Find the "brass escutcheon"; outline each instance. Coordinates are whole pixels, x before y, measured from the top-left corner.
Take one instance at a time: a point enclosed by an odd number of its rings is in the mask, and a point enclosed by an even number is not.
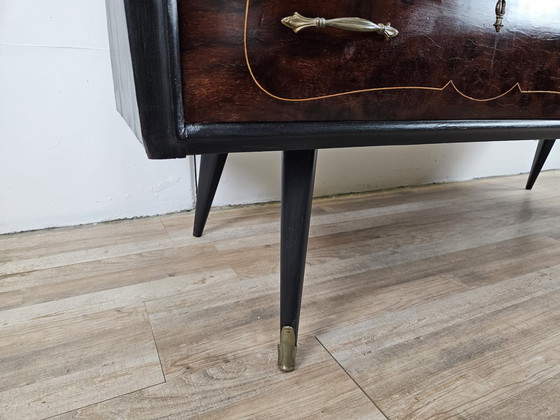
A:
[[[498,0],[495,10],[496,14],[496,21],[494,25],[496,32],[500,32],[501,28],[503,28],[503,22],[502,24],[505,15],[506,9],[506,0]]]

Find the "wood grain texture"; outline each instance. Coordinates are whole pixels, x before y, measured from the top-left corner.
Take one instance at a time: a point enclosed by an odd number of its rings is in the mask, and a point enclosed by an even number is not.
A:
[[[0,328],[0,410],[2,418],[44,418],[164,382],[164,378],[144,305],[85,312],[78,311],[70,318],[54,320],[49,322],[31,321]]]
[[[557,350],[559,343],[560,252],[558,172],[544,172],[533,192],[524,191],[524,177],[492,178],[470,182],[401,189],[315,200],[303,298],[297,368],[292,374],[281,374],[276,367],[279,301],[278,269],[279,207],[275,204],[214,211],[209,218],[208,233],[198,240],[190,237],[194,215],[185,213],[114,223],[0,236],[0,368],[0,418],[156,418],[364,418],[381,419],[430,418],[499,419],[556,418],[560,412],[560,363]]]
[[[59,420],[77,419],[81,418],[100,419],[111,417],[128,418],[168,418],[251,419],[318,418],[337,419],[344,418],[382,420],[386,419],[375,406],[359,389],[313,337],[302,339],[301,345],[308,351],[299,369],[288,376],[276,372],[276,352],[270,345],[254,347],[250,354],[240,355],[234,353],[224,358],[210,359],[191,365],[180,374],[169,377],[166,383],[113,400],[80,409],[55,418]]]
[[[97,226],[89,225],[77,232],[73,229],[71,235],[69,229],[56,229],[44,231],[26,232],[18,235],[8,236],[0,236],[0,276],[25,272],[42,269],[67,265],[125,255],[130,255],[147,250],[161,249],[172,247],[172,243],[160,221],[156,220],[150,220],[145,223],[138,221],[115,222]]]
[[[555,349],[559,346],[560,332],[557,328],[560,306],[557,299],[560,294],[560,267],[556,266],[536,272],[433,301],[416,307],[363,321],[344,329],[334,330],[317,337],[345,369],[390,418],[466,418],[483,413],[490,414],[495,407],[514,400],[516,395],[546,382],[560,373],[560,360]],[[533,418],[532,411],[524,409],[513,418]],[[553,405],[552,410],[559,409]]]
[[[495,4],[482,0],[466,2],[455,0],[446,2],[434,1],[415,2],[387,0],[373,2],[345,1],[318,2],[314,0],[296,1],[270,1],[246,0],[202,2],[191,0],[179,3],[184,105],[186,120],[193,123],[270,121],[345,121],[558,118],[560,110],[560,95],[546,92],[560,92],[559,33],[560,9],[544,0],[534,0],[529,13],[523,4],[509,3],[504,28],[497,34],[494,28]],[[357,16],[377,22],[390,22],[401,31],[397,38],[387,41],[378,35],[344,32],[333,29],[309,29],[295,35],[279,21],[297,11],[309,17],[338,17]]]
[[[29,305],[88,295],[113,289],[116,291],[123,287],[140,285],[160,280],[168,286],[186,278],[191,280],[198,275],[200,282],[212,281],[206,279],[208,272],[208,266],[214,263],[215,251],[213,247],[202,244],[198,247],[180,247],[141,253],[67,265],[21,273],[3,278],[0,282],[0,307],[4,310],[24,305]],[[211,273],[218,272],[226,267],[215,266]]]
[[[276,341],[279,309],[277,275],[248,279],[237,284],[231,283],[215,288],[211,297],[196,293],[182,294],[147,302],[165,374],[176,374],[195,362],[203,360],[227,357],[232,350],[236,353],[252,352],[252,348],[269,343],[274,347]],[[376,271],[367,271],[362,264],[359,274],[343,276],[336,266],[325,266],[321,276],[316,272],[309,275],[306,280],[301,327],[302,334],[308,335],[348,322],[353,322],[363,316],[361,308],[367,308],[368,313],[382,312],[415,305],[421,301],[465,289],[444,275],[422,279],[423,290],[417,290],[420,282],[401,283],[399,278],[389,278],[372,281]],[[368,302],[372,294],[381,295],[380,301],[375,304]],[[410,289],[410,295],[402,297]]]

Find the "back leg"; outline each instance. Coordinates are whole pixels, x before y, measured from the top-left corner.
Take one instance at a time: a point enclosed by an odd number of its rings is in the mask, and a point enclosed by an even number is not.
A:
[[[531,190],[540,173],[545,162],[556,140],[552,139],[553,140],[541,140],[539,141],[537,149],[532,166],[526,186],[526,189]]]

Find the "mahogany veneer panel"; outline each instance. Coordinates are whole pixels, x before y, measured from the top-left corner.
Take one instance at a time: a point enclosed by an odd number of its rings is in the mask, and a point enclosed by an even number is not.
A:
[[[184,0],[179,2],[180,36],[184,100],[186,121],[191,123],[269,121],[414,120],[471,119],[552,119],[560,117],[560,33],[560,7],[543,0],[534,0],[529,4],[514,1],[508,2],[504,28],[497,34],[493,26],[495,20],[494,1],[410,1],[384,0],[373,2],[355,1],[280,0],[258,1],[253,0],[213,1]],[[327,17],[359,16],[377,22],[391,22],[401,33],[389,42],[377,34],[351,33],[330,29],[308,29],[296,34],[281,24],[280,19],[297,11],[309,17]]]

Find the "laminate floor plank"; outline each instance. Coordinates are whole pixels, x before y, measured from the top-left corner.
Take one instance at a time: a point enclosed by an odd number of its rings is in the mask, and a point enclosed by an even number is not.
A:
[[[443,208],[449,204],[449,200],[442,199],[424,202],[412,200],[405,204],[381,206],[373,209],[364,209],[341,213],[332,213],[311,217],[310,238],[355,230],[358,227],[362,229],[381,226],[388,223],[386,218],[404,218],[411,213],[418,211],[425,211],[432,212],[438,208]],[[221,238],[214,241],[218,250],[237,250],[241,248],[270,245],[278,242],[280,225],[278,220],[266,225],[267,231],[262,230],[264,226],[255,227],[255,229],[233,230],[229,232],[223,232]]]
[[[72,297],[8,309],[0,312],[0,327],[10,327],[16,325],[23,325],[31,322],[37,325],[48,324],[54,320],[62,321],[102,310],[141,304],[148,301],[184,293],[190,293],[195,294],[199,288],[205,289],[203,294],[223,283],[238,283],[239,279],[229,267],[217,266],[198,272],[162,278],[137,284],[108,289]]]
[[[110,223],[106,225],[89,225],[77,230],[74,238],[74,231],[67,228],[49,230],[45,232],[45,237],[41,236],[41,232],[32,232],[0,237],[0,279],[5,276],[25,272],[111,258],[173,247],[172,242],[160,221],[156,219],[147,219],[145,227],[140,223],[142,219]]]
[[[319,198],[314,201],[313,205],[322,209],[326,212],[331,214],[344,213],[369,209],[383,208],[389,203],[394,206],[401,206],[413,202],[438,202],[447,201],[447,204],[451,204],[457,200],[461,200],[467,197],[477,200],[483,199],[487,194],[491,194],[495,197],[501,196],[505,197],[515,195],[515,191],[510,188],[489,188],[487,185],[484,191],[476,184],[470,185],[470,182],[461,182],[461,192],[456,191],[453,187],[454,183],[448,184],[436,184],[417,187],[406,187],[382,191],[348,194],[332,197]]]
[[[160,220],[153,218],[141,218],[139,219],[127,220],[87,225],[76,227],[59,228],[26,232],[8,235],[0,235],[0,248],[1,262],[5,263],[14,259],[41,257],[73,251],[94,248],[111,244],[125,244],[131,242],[137,242],[143,239],[147,239],[151,241],[156,238],[166,239],[166,232]]]
[[[526,419],[538,419],[543,420],[560,418],[560,410],[558,394],[560,389],[560,375],[556,375],[546,380],[541,381],[509,398],[507,398],[484,411],[473,414],[469,419],[476,420],[484,420],[488,419],[499,420],[507,420],[523,418]]]
[[[263,220],[258,218],[249,225],[229,224],[214,232],[208,232],[200,238],[193,238],[181,222],[181,216],[176,216],[170,221],[163,221],[176,245],[181,246],[210,242],[214,243],[218,250],[234,250],[240,248],[273,244],[278,242],[280,222],[279,213],[275,213]],[[371,208],[367,207],[346,212],[327,212],[320,208],[314,209],[311,224],[311,237],[322,232],[313,233],[315,228],[327,225],[332,227],[326,231],[321,234],[330,234],[336,225],[342,221],[346,223],[376,223],[372,226],[379,225],[374,216],[388,216],[420,210],[439,208],[445,208],[454,200],[440,199],[422,201],[418,199],[393,205],[375,206]],[[345,231],[345,226],[340,226],[337,231]],[[368,194],[369,200],[371,200],[371,194]]]
[[[311,236],[308,257],[308,266],[330,262],[334,259],[346,260],[349,265],[358,258],[374,259],[389,265],[441,255],[535,234],[550,235],[551,228],[560,224],[560,201],[558,211],[549,215],[527,219],[512,216],[506,221],[494,222],[478,213],[469,217],[468,223],[460,219],[456,223],[453,218],[431,224],[423,223],[421,219],[415,218],[391,225],[371,228],[368,222],[356,222],[351,229],[355,229],[355,240],[351,241],[348,235],[333,233],[325,236]],[[236,258],[240,252],[235,253],[233,258],[225,257],[241,278],[277,272],[278,262],[277,253],[273,253],[266,247],[252,248],[253,259]],[[342,239],[344,247],[336,242],[331,246],[330,238]]]
[[[404,419],[409,418],[500,419],[557,418],[560,412],[560,329],[560,189],[560,171],[543,172],[532,191],[524,191],[525,175],[357,194],[315,200],[307,261],[296,372],[281,374],[276,367],[279,301],[279,203],[213,210],[203,238],[192,238],[193,212],[102,224],[0,236],[0,418],[224,418],[341,418]]]
[[[497,228],[485,234],[472,229],[465,231],[459,231],[446,235],[438,235],[429,231],[418,238],[405,239],[406,243],[395,246],[389,241],[379,241],[362,243],[357,243],[358,252],[353,251],[351,258],[341,259],[340,264],[345,265],[369,257],[375,259],[379,265],[387,267],[392,265],[415,261],[438,256],[442,257],[448,254],[471,249],[530,235],[548,232],[552,224],[560,223],[560,217],[549,218]],[[345,251],[340,255],[344,256]]]
[[[461,183],[461,193],[457,193],[451,184],[406,189],[406,194],[402,189],[372,194],[360,194],[350,200],[358,201],[359,207],[354,206],[351,210],[332,214],[314,214],[310,234],[310,249],[313,249],[314,238],[328,236],[327,242],[334,235],[338,233],[349,236],[354,232],[359,236],[384,238],[389,235],[399,235],[410,239],[414,237],[409,230],[426,230],[424,224],[430,224],[430,232],[439,237],[442,232],[449,235],[451,230],[463,232],[464,224],[476,218],[484,217],[485,226],[480,226],[480,221],[475,221],[474,226],[484,231],[497,227],[510,225],[522,219],[526,222],[559,215],[560,196],[553,196],[549,193],[543,199],[547,203],[530,210],[525,204],[529,196],[534,204],[540,200],[532,193],[519,188],[514,190],[498,185],[487,191],[477,187],[476,182],[488,184],[496,183],[498,179]],[[236,254],[245,252],[250,247],[259,257],[252,260],[244,260],[245,264],[258,264],[262,270],[252,270],[257,276],[277,271],[278,261],[274,253],[267,253],[266,249],[278,243],[279,231],[277,213],[273,213],[266,223],[258,219],[252,227],[224,229],[214,235],[208,235],[204,240],[213,242],[220,251],[231,251],[232,256],[225,254],[226,259],[234,261],[236,271],[242,277],[251,272],[251,267],[241,266]],[[315,209],[328,211],[339,202],[345,203],[345,198],[319,199],[314,204]],[[197,239],[190,238],[187,231],[182,231],[181,236],[183,243],[193,243]],[[453,198],[441,198],[442,192],[455,194]],[[174,221],[177,229],[181,221],[180,216],[175,216]],[[382,199],[389,195],[392,202],[390,206]],[[464,189],[471,191],[472,198],[465,197]],[[395,205],[393,195],[398,195],[400,201]],[[266,253],[272,258],[267,260],[263,257]],[[423,201],[424,195],[428,195],[430,199]]]
[[[315,200],[314,205],[323,209],[328,212],[338,213],[382,206],[389,202],[394,205],[407,203],[411,201],[419,201],[440,200],[444,197],[451,201],[456,200],[460,202],[467,203],[485,200],[492,200],[500,197],[529,196],[533,197],[544,191],[544,195],[558,195],[546,187],[552,187],[557,181],[558,171],[544,171],[541,176],[533,191],[524,190],[527,176],[523,175],[503,177],[491,177],[469,181],[442,183],[418,186],[410,186],[393,189],[372,192],[349,194],[339,196],[322,198]]]
[[[378,225],[371,227],[369,222],[346,225],[348,231],[355,233],[355,246],[369,245],[367,252],[375,252],[374,246],[381,250],[389,248],[396,249],[411,245],[433,243],[445,250],[445,242],[451,243],[458,242],[458,238],[468,235],[473,245],[484,244],[493,239],[495,235],[499,235],[498,240],[514,238],[520,235],[541,232],[547,232],[550,227],[560,216],[560,199],[556,207],[548,212],[548,204],[545,209],[539,209],[529,216],[522,215],[512,210],[493,210],[491,205],[488,209],[480,209],[480,211],[465,210],[458,213],[449,213],[448,209],[433,209],[426,211],[412,213],[402,217],[392,216],[379,221]]]
[[[278,319],[279,307],[277,286],[269,280],[263,279],[258,281],[241,282],[245,285],[230,284],[215,288],[215,294],[201,301],[197,295],[178,295],[146,302],[165,375],[179,372],[197,361],[225,357],[230,353],[250,353],[256,348],[268,343],[274,348],[278,340]],[[352,323],[364,316],[413,306],[421,302],[466,289],[444,275],[416,282],[402,283],[399,278],[387,279],[383,282],[373,282],[370,272],[342,279],[334,277],[328,281],[308,282],[304,301],[304,314],[301,321],[300,333],[307,335],[345,323]]]
[[[334,253],[331,262],[318,265],[310,265],[307,270],[302,323],[318,323],[309,329],[314,334],[320,329],[331,328],[343,321],[346,313],[354,320],[378,311],[371,302],[380,295],[385,297],[382,301],[400,301],[405,305],[409,297],[422,299],[444,293],[453,293],[466,287],[499,281],[506,276],[516,276],[553,265],[560,252],[560,243],[549,238],[534,236],[528,236],[423,259],[388,265],[381,260],[370,256],[347,259],[341,264]],[[245,344],[251,336],[256,340],[246,345],[260,344],[270,338],[261,336],[247,326],[251,321],[271,319],[272,324],[263,331],[274,330],[277,312],[277,275],[245,279],[238,284],[226,284],[214,288],[211,296],[205,297],[194,294],[170,296],[161,300],[148,302],[154,329],[164,355],[167,348],[181,352],[181,343],[198,343],[189,346],[190,354],[170,356],[168,366],[174,365],[173,360],[192,357],[195,353],[204,356],[204,350],[196,350],[200,346],[205,346],[207,337],[225,335],[225,343],[214,342],[217,348],[222,348],[236,338]],[[428,278],[437,278],[441,283],[437,293],[431,295]],[[394,286],[397,291],[394,299],[387,298],[382,289]],[[200,328],[184,329],[183,325],[200,325]],[[200,301],[204,306],[204,312],[197,309]],[[397,309],[389,305],[380,307],[390,310]],[[457,284],[463,284],[463,288],[457,288]]]
[[[0,328],[0,412],[2,418],[44,418],[151,386],[164,382],[164,378],[144,305],[140,305],[74,315],[62,321],[54,319],[50,322],[30,323]]]
[[[307,268],[307,274],[304,297],[304,319],[309,319],[309,314],[305,312],[310,305],[306,300],[307,296],[320,297],[327,300],[327,309],[339,314],[339,308],[343,308],[357,318],[367,311],[363,308],[368,308],[366,297],[375,298],[380,289],[387,286],[409,284],[424,279],[451,275],[454,281],[468,287],[475,287],[528,273],[555,265],[560,259],[560,242],[549,238],[534,235],[493,243],[487,245],[406,262],[386,264],[382,259],[376,259],[374,253],[341,261],[336,260],[340,254],[345,254],[346,250],[331,250],[330,262],[325,262],[328,256],[323,256],[321,264],[310,264]],[[277,279],[273,276],[268,287],[275,291]],[[324,314],[318,319],[329,319],[328,314]],[[187,306],[188,302],[183,300],[179,307]],[[314,259],[312,250],[309,259]],[[348,308],[348,302],[352,303]]]
[[[320,267],[327,261],[340,258],[340,263],[345,265],[350,261],[354,262],[361,261],[364,256],[371,255],[377,259],[377,264],[371,263],[371,270],[377,270],[371,274],[376,278],[383,278],[389,276],[401,276],[409,280],[413,280],[445,273],[452,273],[455,279],[468,287],[474,287],[501,280],[509,276],[516,276],[556,264],[559,260],[560,242],[549,237],[537,235],[530,235],[491,243],[464,249],[449,249],[450,245],[443,243],[440,247],[428,248],[417,259],[401,257],[397,259],[380,251],[369,242],[349,245],[338,253],[334,254],[332,249],[325,248],[310,252],[308,270],[312,271],[315,266]],[[440,255],[438,250],[448,250]]]
[[[557,350],[560,346],[560,331],[557,327],[560,320],[560,266],[554,266],[537,272],[485,286],[432,301],[415,307],[362,321],[344,329],[334,329],[318,337],[324,346],[389,418],[405,419],[450,418],[468,418],[481,412],[488,412],[532,388],[546,382],[560,373],[560,357]],[[513,418],[531,418],[531,412],[523,412]],[[557,411],[560,401],[551,408]]]
[[[7,309],[67,298],[162,279],[199,272],[213,266],[216,262],[216,251],[213,246],[202,244],[198,247],[183,247],[144,252],[135,254],[80,263],[16,274],[0,278],[0,309]]]
[[[411,202],[408,211],[400,212],[400,208],[406,209],[406,205],[371,210],[365,209],[339,214],[329,220],[327,216],[317,217],[310,231],[308,264],[320,263],[336,254],[340,259],[360,255],[373,255],[378,252],[385,252],[389,249],[393,254],[402,248],[403,253],[411,254],[410,248],[431,249],[434,253],[445,252],[452,246],[467,244],[472,247],[493,242],[495,235],[499,241],[526,234],[541,232],[545,233],[560,221],[560,197],[545,197],[530,209],[524,206],[526,191],[517,191],[515,196],[504,201],[490,200],[475,203],[471,201],[467,203],[439,200],[424,208],[415,209],[417,202]],[[278,271],[278,252],[272,253],[267,249],[277,245],[279,232],[265,235],[253,235],[230,241],[220,241],[218,247],[241,278],[253,275],[263,275]],[[239,258],[249,248],[258,258],[251,259]],[[465,231],[470,234],[465,238]],[[227,249],[233,250],[228,254]]]
[[[307,350],[302,356],[297,370],[289,374],[281,374],[276,367],[276,350],[270,345],[256,347],[250,354],[240,355],[233,353],[223,358],[208,359],[193,363],[179,374],[170,376],[165,384],[152,387],[114,399],[57,416],[56,420],[121,418],[140,419],[167,418],[180,419],[194,418],[211,419],[281,419],[290,418],[361,419],[382,420],[386,419],[373,403],[367,398],[321,346],[314,337],[301,337],[301,346]]]
[[[244,237],[253,232],[263,232],[278,231],[280,219],[280,203],[267,203],[258,205],[229,207],[222,209],[213,209],[210,213],[203,234],[201,238],[192,238],[192,229],[194,217],[193,212],[169,215],[160,217],[162,222],[176,246],[181,246],[209,241],[213,243],[230,238]],[[319,208],[313,208],[311,217],[316,217],[327,213]]]

